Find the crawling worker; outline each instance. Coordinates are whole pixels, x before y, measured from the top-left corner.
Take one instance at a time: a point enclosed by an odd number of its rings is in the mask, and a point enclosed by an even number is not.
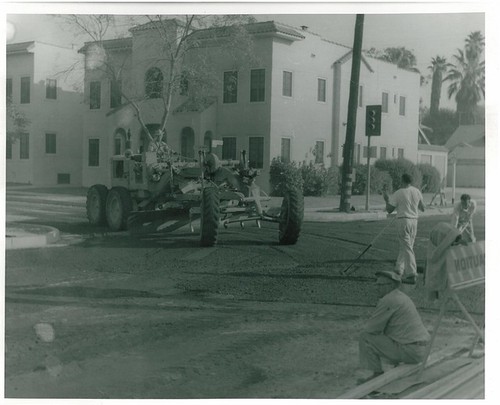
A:
[[[379,300],[373,313],[367,322],[359,340],[359,354],[360,366],[371,371],[371,375],[359,379],[356,383],[361,384],[383,374],[382,359],[395,366],[400,363],[416,364],[423,361],[430,337],[412,300],[401,289],[401,276],[393,271],[386,271],[376,272],[376,284]]]

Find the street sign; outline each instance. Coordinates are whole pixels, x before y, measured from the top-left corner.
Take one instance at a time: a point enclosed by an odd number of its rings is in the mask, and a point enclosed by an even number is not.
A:
[[[366,136],[381,136],[381,115],[382,105],[367,105],[366,108],[366,117],[365,132]]]
[[[464,246],[456,246],[449,248],[446,257],[446,266],[448,277],[448,285],[450,289],[460,289],[484,283],[485,277],[485,243],[482,241]]]

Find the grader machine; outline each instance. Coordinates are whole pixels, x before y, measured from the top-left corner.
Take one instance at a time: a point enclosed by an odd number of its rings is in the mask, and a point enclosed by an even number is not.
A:
[[[242,229],[247,221],[253,221],[260,227],[261,221],[279,223],[278,240],[281,245],[296,244],[300,233],[303,219],[304,205],[302,191],[297,189],[290,189],[283,198],[281,206],[265,210],[263,203],[272,199],[260,189],[255,182],[258,171],[248,166],[244,150],[239,161],[221,161],[216,173],[208,170],[207,161],[209,157],[205,148],[200,148],[198,161],[187,161],[182,159],[174,152],[163,154],[156,152],[143,152],[136,155],[127,150],[124,155],[113,156],[111,168],[111,189],[102,184],[96,184],[90,187],[87,194],[86,209],[90,225],[107,226],[113,231],[128,230],[145,230],[152,233],[173,231],[189,223],[194,233],[193,221],[200,218],[200,245],[206,247],[215,246],[221,227],[227,228],[231,223],[239,223]]]

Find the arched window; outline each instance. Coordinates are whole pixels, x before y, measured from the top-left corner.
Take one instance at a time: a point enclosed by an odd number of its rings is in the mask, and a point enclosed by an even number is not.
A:
[[[163,86],[163,74],[159,68],[154,67],[149,69],[146,73],[145,78],[145,94],[147,98],[159,98],[162,96]]]
[[[190,127],[184,127],[181,132],[181,154],[183,157],[194,158],[195,156],[194,146],[195,138],[194,130]]]
[[[126,141],[126,132],[123,128],[119,128],[115,130],[114,139],[114,155],[121,155],[124,153]]]

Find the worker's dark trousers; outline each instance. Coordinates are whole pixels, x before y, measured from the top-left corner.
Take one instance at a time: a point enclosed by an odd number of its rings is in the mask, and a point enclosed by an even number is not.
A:
[[[359,358],[361,367],[377,372],[383,372],[381,359],[384,358],[394,365],[401,363],[415,364],[420,362],[424,359],[426,346],[421,344],[401,344],[382,334],[372,334],[364,332],[360,335],[359,346]]]

